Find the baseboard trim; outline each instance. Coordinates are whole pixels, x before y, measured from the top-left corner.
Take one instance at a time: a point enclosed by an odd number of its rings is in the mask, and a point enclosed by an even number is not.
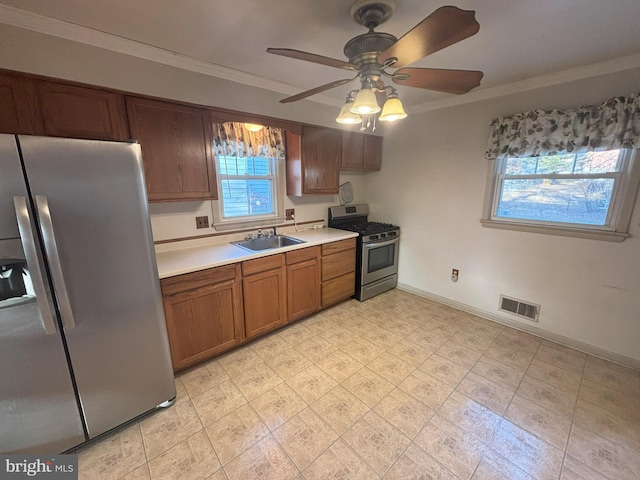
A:
[[[574,349],[636,370],[640,370],[640,361],[629,357],[578,341],[574,339],[541,329],[534,326],[525,325],[505,317],[473,307],[469,305],[416,288],[399,282],[397,288],[404,291],[432,300],[495,322],[560,344]]]

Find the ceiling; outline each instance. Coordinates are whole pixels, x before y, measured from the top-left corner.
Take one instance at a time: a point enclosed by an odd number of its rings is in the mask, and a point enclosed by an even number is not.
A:
[[[170,0],[0,0],[0,23],[40,32],[275,91],[285,97],[338,79],[349,78],[349,72],[298,60],[267,54],[266,47],[292,48],[344,60],[343,47],[349,39],[367,31],[350,18],[349,9],[354,0]],[[411,65],[421,67],[482,70],[485,74],[480,86],[468,94],[457,96],[398,85],[398,91],[409,112],[471,101],[587,77],[640,67],[640,2],[636,0],[546,0],[524,1],[495,0],[471,1],[396,0],[397,7],[392,17],[376,29],[400,37],[438,7],[451,4],[463,9],[475,10],[480,27],[479,33]],[[341,105],[350,89],[357,87],[356,81],[301,101]]]

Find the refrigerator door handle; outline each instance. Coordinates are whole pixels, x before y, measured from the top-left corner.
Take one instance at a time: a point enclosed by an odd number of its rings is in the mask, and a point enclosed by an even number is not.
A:
[[[13,196],[14,204],[20,235],[21,241],[25,255],[25,259],[31,276],[31,280],[40,312],[44,332],[48,335],[52,335],[57,333],[54,314],[48,302],[47,292],[45,288],[44,278],[37,254],[37,249],[33,233],[31,226],[29,213],[25,196]]]
[[[58,300],[58,305],[65,330],[73,329],[76,325],[63,273],[56,240],[50,211],[47,197],[43,195],[36,195],[35,197],[45,249],[49,262],[50,271],[56,292],[56,296]]]

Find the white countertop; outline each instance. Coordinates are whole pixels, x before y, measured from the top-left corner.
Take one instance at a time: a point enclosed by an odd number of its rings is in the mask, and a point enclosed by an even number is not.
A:
[[[229,243],[212,243],[208,245],[201,245],[185,248],[184,244],[171,251],[169,246],[163,245],[162,251],[156,251],[158,273],[160,279],[248,260],[336,241],[357,237],[357,233],[331,228],[323,228],[321,229],[287,233],[285,235],[305,241],[305,243],[274,249],[256,252],[250,252]]]

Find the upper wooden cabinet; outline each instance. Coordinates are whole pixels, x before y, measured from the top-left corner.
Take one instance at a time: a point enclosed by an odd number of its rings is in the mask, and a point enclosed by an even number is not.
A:
[[[378,171],[381,169],[382,145],[382,137],[362,134],[354,132],[342,132],[342,139],[341,170],[352,171]]]
[[[123,96],[113,92],[67,84],[34,79],[27,76],[14,75],[2,72],[0,78],[0,132],[7,133],[43,135],[87,139],[112,140],[128,140],[129,133]]]
[[[138,140],[141,146],[149,201],[182,201],[212,199],[217,199],[217,189],[212,147],[212,137],[209,113],[206,109],[197,108],[166,102],[126,96],[127,113],[132,137]]]
[[[0,71],[0,133],[25,134],[39,134],[43,131],[43,127],[41,117],[38,113],[35,90],[35,82],[30,79],[22,77],[17,77]]]
[[[125,140],[130,139],[123,96],[115,93],[101,90],[51,82],[37,81],[36,86],[38,101],[42,115],[45,135],[74,138],[108,140]]]
[[[310,195],[329,195],[338,194],[342,136],[340,131],[319,127],[303,126],[302,136],[291,132],[286,132],[287,174],[287,195],[295,196]]]

